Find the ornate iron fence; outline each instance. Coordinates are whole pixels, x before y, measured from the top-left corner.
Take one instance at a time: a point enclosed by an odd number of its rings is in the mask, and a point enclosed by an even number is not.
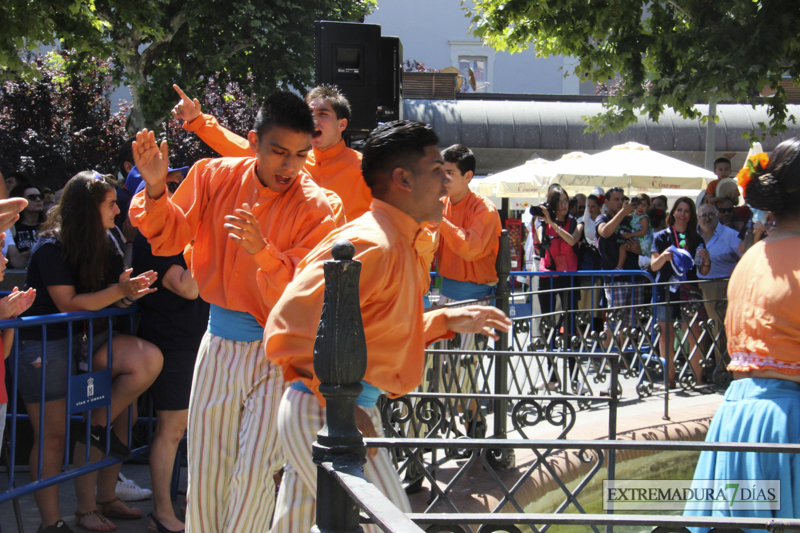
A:
[[[390,448],[404,464],[405,471],[414,468],[431,483],[433,500],[425,513],[404,515],[364,478],[362,466],[366,447],[355,425],[354,404],[366,366],[366,345],[361,328],[352,328],[353,317],[360,312],[354,291],[358,285],[359,268],[346,244],[334,248],[334,260],[325,264],[325,303],[315,348],[315,370],[322,383],[320,390],[326,399],[327,424],[314,445],[314,461],[318,464],[317,517],[319,531],[356,531],[360,522],[373,522],[388,532],[422,532],[418,524],[424,524],[429,532],[465,532],[476,524],[480,533],[503,531],[517,533],[527,529],[542,533],[555,524],[584,524],[597,533],[602,525],[610,533],[615,525],[654,527],[654,533],[685,532],[687,527],[715,528],[719,530],[762,529],[773,532],[800,531],[800,520],[776,520],[764,518],[663,516],[586,513],[576,498],[603,466],[608,465],[608,479],[615,479],[615,452],[623,450],[650,452],[661,450],[738,452],[742,449],[739,443],[664,442],[616,441],[617,376],[627,351],[624,338],[616,353],[605,349],[601,354],[602,364],[610,367],[610,393],[609,397],[553,394],[529,395],[499,394],[509,381],[498,368],[507,366],[508,350],[502,349],[487,357],[495,359],[494,379],[483,378],[484,383],[495,383],[493,395],[469,392],[419,393],[385,403],[382,409],[390,437],[366,440],[366,446]],[[449,496],[455,484],[466,476],[462,467],[442,489],[435,478],[436,449],[445,457],[458,458],[467,464],[481,463],[504,495],[491,513],[461,513]],[[538,467],[549,471],[565,498],[555,514],[526,514],[517,496],[525,477]],[[572,441],[563,439],[572,424],[577,402],[608,402],[610,411],[608,440]],[[477,429],[484,410],[467,415],[471,402],[484,400],[494,409],[494,438],[441,438],[459,435],[456,419]],[[571,490],[554,469],[549,459],[573,449],[582,462],[592,467]],[[529,449],[537,458],[510,487],[500,478],[500,470],[511,465],[502,459],[521,449]],[[543,420],[562,424],[565,429],[555,441],[526,439],[525,429]],[[800,453],[800,445],[750,444],[747,451],[763,453]],[[541,351],[528,357],[579,357],[581,352]],[[508,439],[506,414],[510,405],[512,428],[523,438]],[[642,357],[625,362],[628,367],[647,362]],[[436,513],[436,506],[444,506],[449,513]],[[648,343],[652,352],[657,344],[652,337]],[[570,508],[579,514],[564,514]],[[425,454],[434,458],[425,463]],[[516,513],[503,512],[507,507]],[[361,509],[367,516],[358,516]],[[649,325],[657,331],[650,318]]]

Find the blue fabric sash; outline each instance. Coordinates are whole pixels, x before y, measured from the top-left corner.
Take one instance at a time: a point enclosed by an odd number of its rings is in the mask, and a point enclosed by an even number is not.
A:
[[[495,286],[470,282],[457,281],[442,276],[441,294],[454,300],[469,300],[476,299],[488,296],[494,293]]]
[[[230,340],[242,342],[249,342],[260,341],[263,339],[264,329],[257,321],[254,316],[248,313],[226,309],[222,307],[211,304],[209,317],[208,330],[213,335]]]
[[[363,391],[358,397],[355,402],[357,405],[368,408],[375,407],[378,399],[382,392],[381,390],[364,381],[360,381],[363,387]],[[312,394],[312,392],[302,381],[298,380],[291,383],[291,389],[308,394]]]

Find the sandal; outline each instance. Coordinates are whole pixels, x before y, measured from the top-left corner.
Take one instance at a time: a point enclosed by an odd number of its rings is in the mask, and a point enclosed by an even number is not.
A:
[[[110,522],[101,514],[96,510],[97,509],[85,512],[75,512],[76,522],[76,526],[80,527],[88,531],[99,532],[108,532],[116,530],[116,526]],[[101,528],[97,526],[90,527],[84,526],[81,520],[92,515],[95,515],[105,527]]]
[[[149,517],[155,525],[155,527],[151,525],[148,526],[148,533],[184,533],[185,529],[174,531],[167,528],[150,512]]]
[[[116,497],[111,500],[104,502],[96,501],[97,505],[99,508],[99,512],[106,517],[126,520],[141,519],[142,515],[140,509],[132,507],[118,497]],[[107,507],[117,502],[120,502],[125,508],[130,510],[132,512],[122,513],[118,511],[109,511]]]

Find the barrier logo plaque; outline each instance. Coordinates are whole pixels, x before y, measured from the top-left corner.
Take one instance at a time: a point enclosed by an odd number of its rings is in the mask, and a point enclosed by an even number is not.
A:
[[[76,375],[70,378],[70,398],[69,402],[70,414],[88,411],[89,410],[110,405],[111,397],[111,369]]]

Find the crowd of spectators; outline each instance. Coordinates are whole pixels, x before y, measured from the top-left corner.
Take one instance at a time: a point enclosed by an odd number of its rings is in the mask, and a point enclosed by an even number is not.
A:
[[[606,191],[596,187],[589,196],[576,195],[572,202],[567,191],[557,183],[550,186],[546,204],[531,207],[526,215],[529,238],[525,251],[528,270],[549,271],[603,270],[607,271],[648,272],[658,283],[671,283],[655,287],[655,319],[664,331],[668,326],[672,335],[661,335],[660,354],[669,354],[674,346],[665,346],[667,338],[676,339],[670,323],[686,309],[680,302],[703,301],[698,313],[700,320],[712,319],[712,330],[718,343],[725,344],[724,313],[728,277],[747,248],[767,235],[772,221],[762,212],[752,210],[741,203],[736,181],[730,178],[731,161],[721,157],[714,163],[717,177],[697,201],[684,197],[674,200],[671,209],[667,197],[641,194],[628,198],[623,189],[614,187]],[[598,276],[592,289],[585,288],[588,284],[584,278],[541,276],[538,280],[538,300],[541,316],[550,320],[557,310],[568,313],[558,315],[553,326],[563,334],[574,334],[572,311],[584,309],[623,308],[618,315],[623,328],[638,327],[634,305],[645,303],[645,289],[636,285],[645,282],[644,278],[613,273],[608,276]],[[705,380],[697,352],[691,361],[695,383],[701,387]],[[698,321],[693,321],[692,335],[687,335],[686,349],[691,353],[700,334]],[[671,357],[667,357],[669,387],[675,386],[675,371]],[[601,314],[594,313],[594,328],[614,329],[608,320],[600,326]],[[547,290],[576,288],[555,293]],[[602,283],[604,291],[597,290]]]
[[[25,199],[17,218],[0,238],[4,241],[0,280],[7,260],[12,268],[26,270],[25,291],[14,290],[0,301],[0,319],[102,309],[109,306],[128,307],[138,302],[141,312],[137,337],[120,333],[116,321],[110,331],[106,319],[94,319],[91,339],[87,320],[50,325],[44,339],[41,327],[19,329],[18,388],[34,432],[30,460],[32,479],[38,478],[39,445],[43,445],[41,472],[43,479],[61,472],[65,444],[66,382],[62,377],[80,371],[99,371],[107,367],[109,344],[113,347],[110,415],[103,409],[95,409],[83,428],[75,432],[78,439],[73,460],[77,468],[85,463],[88,426],[91,462],[102,459],[108,443],[112,457],[123,459],[130,457],[128,406],[132,406],[135,421],[137,400],[149,388],[158,419],[150,459],[156,520],[178,532],[182,526],[173,511],[168,490],[178,444],[185,432],[194,361],[208,318],[208,304],[202,301],[182,254],[174,257],[155,257],[148,243],[127,220],[127,205],[135,192],[125,188],[127,174],[135,174],[129,140],[120,153],[120,178],[91,171],[79,172],[58,193],[35,186],[22,174],[9,175],[3,182],[14,198]],[[75,524],[93,531],[112,531],[116,528],[109,519],[141,518],[141,512],[124,501],[152,493],[119,476],[121,462],[76,479],[75,488],[78,501]],[[33,493],[43,521],[41,531],[68,531],[59,511],[58,485]],[[173,193],[186,174],[187,169],[169,174],[168,190]],[[5,330],[0,338],[7,358],[13,346],[13,330]],[[42,344],[47,343],[46,365],[42,365]],[[4,410],[8,398],[1,394],[0,404]],[[105,429],[107,416],[112,420],[110,430]]]

